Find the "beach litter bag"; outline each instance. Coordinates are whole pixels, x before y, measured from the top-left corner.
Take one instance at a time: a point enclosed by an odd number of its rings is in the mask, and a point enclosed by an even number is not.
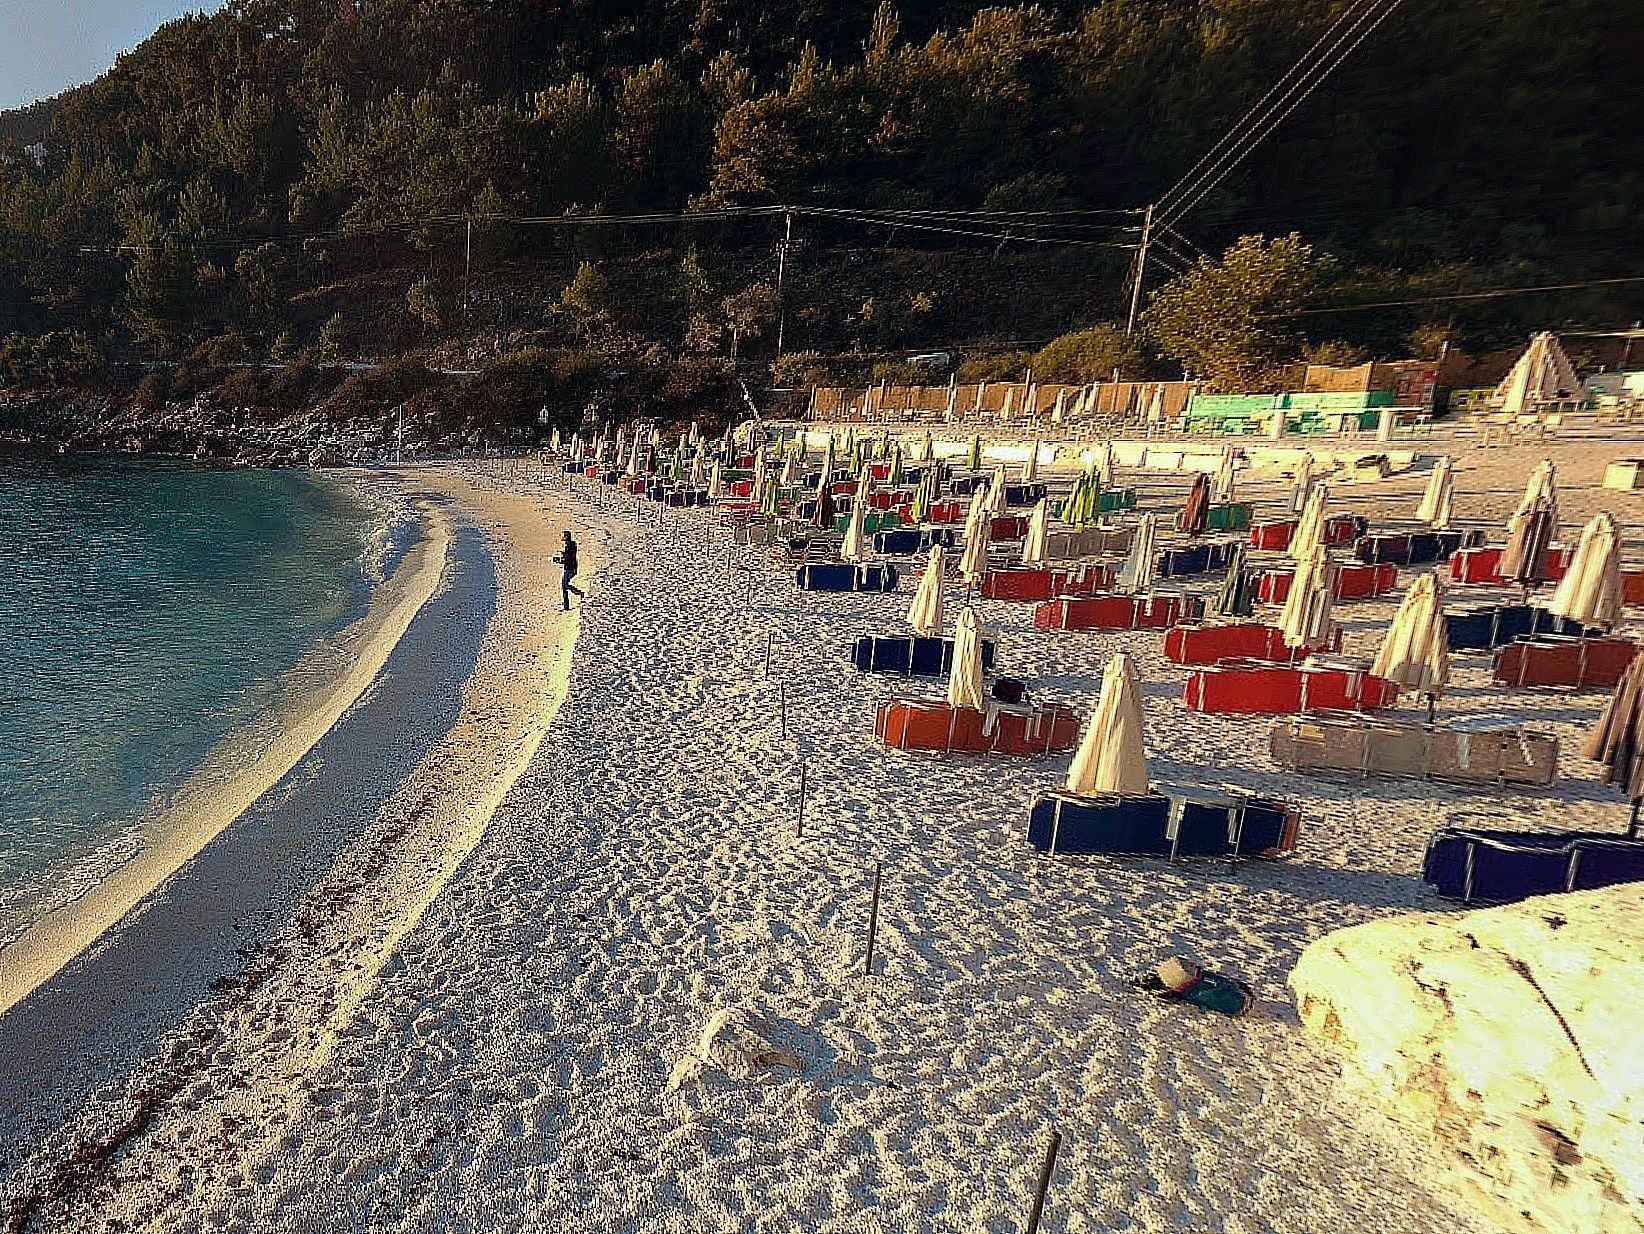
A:
[[[1137,987],[1159,998],[1187,1003],[1236,1018],[1245,1015],[1255,1003],[1254,992],[1244,982],[1211,972],[1188,960],[1174,957],[1140,974],[1132,981]]]

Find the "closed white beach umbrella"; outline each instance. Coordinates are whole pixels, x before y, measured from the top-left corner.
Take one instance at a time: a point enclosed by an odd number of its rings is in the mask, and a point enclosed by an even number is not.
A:
[[[1022,482],[1027,483],[1033,483],[1038,479],[1040,442],[1036,437],[1030,444],[1022,472]]]
[[[948,681],[947,700],[952,707],[983,711],[986,705],[979,622],[974,609],[968,606],[960,613],[957,623],[953,658]]]
[[[865,516],[867,508],[863,493],[859,491],[853,502],[852,510],[840,549],[841,557],[847,562],[860,563],[865,559]]]
[[[930,550],[925,571],[913,599],[909,614],[909,621],[916,635],[927,637],[940,637],[944,623],[944,595],[945,549],[940,545],[934,545]]]
[[[1288,548],[1289,554],[1298,561],[1323,548],[1328,496],[1328,487],[1320,483],[1313,488]]]
[[[690,479],[692,489],[701,489],[705,487],[707,482],[707,473],[703,454],[699,451],[694,455]]]
[[[768,468],[765,450],[762,445],[755,450],[752,493],[758,496],[765,491],[768,475]]]
[[[996,466],[993,478],[988,488],[988,511],[994,517],[1003,517],[1007,511],[1007,480],[1004,464]]]
[[[1042,563],[1048,555],[1048,538],[1049,502],[1048,498],[1042,498],[1035,506],[1029,520],[1022,555],[1023,563],[1032,565]]]
[[[1279,621],[1286,647],[1318,647],[1326,644],[1334,628],[1332,615],[1335,567],[1322,545],[1299,561]]]
[[[783,488],[791,488],[795,486],[799,477],[799,460],[802,450],[795,450],[788,453],[784,461],[780,475],[779,482]]]
[[[965,533],[967,540],[979,522],[985,522],[991,517],[990,512],[991,507],[988,495],[988,485],[980,484],[972,491],[965,524]]]
[[[1406,688],[1432,697],[1442,693],[1448,681],[1448,640],[1443,608],[1443,594],[1436,574],[1424,572],[1408,591],[1390,625],[1372,666],[1373,675],[1393,681]]]
[[[1054,402],[1050,418],[1053,424],[1061,424],[1065,417],[1068,400],[1067,389],[1059,391]]]
[[[1214,475],[1213,488],[1214,498],[1217,502],[1226,503],[1233,501],[1235,489],[1236,461],[1232,446],[1223,445],[1217,470]]]
[[[1550,518],[1548,537],[1549,543],[1559,537],[1559,524],[1556,477],[1556,465],[1549,459],[1544,459],[1532,472],[1528,480],[1524,494],[1514,513],[1506,523],[1509,536],[1515,533],[1523,521],[1543,498],[1547,502]]]
[[[1165,390],[1162,384],[1155,387],[1148,414],[1149,423],[1160,423],[1164,417],[1164,408]]]
[[[1148,792],[1148,770],[1145,752],[1143,715],[1135,667],[1130,655],[1122,652],[1114,655],[1107,664],[1097,705],[1069,768],[1066,784],[1068,791],[1085,797],[1100,794],[1142,795]]]
[[[1141,516],[1129,555],[1120,571],[1116,584],[1119,591],[1133,595],[1144,593],[1151,587],[1156,575],[1156,514],[1150,512]]]
[[[1446,529],[1451,526],[1453,513],[1453,457],[1445,454],[1437,459],[1416,512],[1417,519],[1426,523],[1434,529]]]
[[[1112,441],[1105,441],[1098,456],[1095,472],[1101,486],[1104,490],[1113,488],[1114,483],[1114,454]]]
[[[1311,494],[1314,481],[1314,466],[1313,457],[1310,451],[1304,451],[1297,462],[1290,499],[1290,513],[1299,514],[1304,511]]]
[[[1537,404],[1578,397],[1582,387],[1573,367],[1556,336],[1548,331],[1533,335],[1529,344],[1505,379],[1496,387],[1503,411],[1516,414],[1527,411]]]
[[[823,457],[822,469],[819,475],[816,492],[819,499],[828,489],[832,481],[832,458],[831,452]]]
[[[725,489],[723,481],[721,463],[716,459],[711,467],[707,487],[710,500],[717,501],[722,499],[725,495]]]
[[[961,572],[966,581],[973,584],[987,573],[989,561],[989,548],[991,533],[991,522],[985,514],[967,525],[961,563]]]
[[[1547,606],[1551,612],[1585,625],[1612,626],[1620,619],[1623,599],[1618,528],[1612,515],[1605,512],[1597,515],[1584,527],[1580,541],[1566,574],[1558,584]]]

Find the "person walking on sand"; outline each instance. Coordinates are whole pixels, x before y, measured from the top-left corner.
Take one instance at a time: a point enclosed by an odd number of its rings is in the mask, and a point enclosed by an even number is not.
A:
[[[570,611],[571,606],[570,596],[574,593],[580,599],[586,598],[583,590],[575,586],[574,582],[579,570],[577,553],[578,547],[570,531],[566,530],[563,534],[564,538],[562,552],[553,558],[555,562],[562,564],[562,598],[564,611]]]

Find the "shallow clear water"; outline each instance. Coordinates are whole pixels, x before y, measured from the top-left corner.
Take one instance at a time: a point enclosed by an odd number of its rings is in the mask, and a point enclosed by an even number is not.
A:
[[[0,460],[0,943],[48,905],[66,900],[133,849],[141,820],[217,746],[279,705],[293,668],[335,631],[359,616],[391,549],[395,512],[367,501],[349,485],[294,471],[220,471],[149,462]]]

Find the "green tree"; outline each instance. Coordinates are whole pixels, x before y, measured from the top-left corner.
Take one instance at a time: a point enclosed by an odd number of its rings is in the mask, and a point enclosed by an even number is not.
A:
[[[730,357],[733,363],[737,360],[740,340],[758,338],[776,321],[780,310],[780,300],[774,288],[764,283],[756,283],[725,298],[721,304],[726,331],[730,334]]]
[[[449,310],[447,299],[441,292],[438,284],[429,276],[425,275],[414,282],[406,293],[407,306],[412,315],[425,326],[436,329],[442,326],[448,318]]]
[[[1292,233],[1269,241],[1261,235],[1244,235],[1217,260],[1201,259],[1192,269],[1161,287],[1151,297],[1144,321],[1165,354],[1177,359],[1192,376],[1204,378],[1223,390],[1254,389],[1275,379],[1279,367],[1299,356],[1299,345],[1286,316],[1307,304],[1335,276],[1335,264]]]
[[[582,262],[576,274],[563,291],[560,300],[560,309],[571,317],[579,333],[586,339],[590,339],[608,327],[610,323],[612,300],[609,284],[603,273],[592,263]]]
[[[280,280],[280,264],[276,245],[264,244],[255,248],[242,251],[235,260],[234,271],[246,315],[256,324],[266,328],[277,322],[285,306]]]
[[[338,360],[343,354],[347,340],[347,331],[345,319],[340,311],[328,318],[319,331],[317,345],[320,355],[326,360]]]

